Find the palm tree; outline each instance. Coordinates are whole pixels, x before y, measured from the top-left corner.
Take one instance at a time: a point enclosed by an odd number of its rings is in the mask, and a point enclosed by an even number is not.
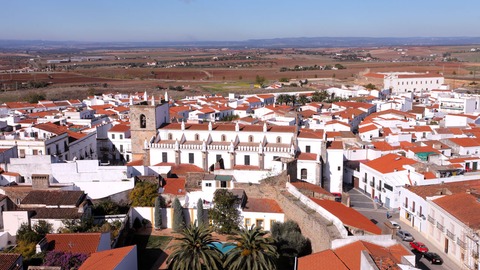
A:
[[[308,97],[304,95],[300,95],[298,98],[298,102],[303,105],[304,105],[309,102],[309,101]]]
[[[174,250],[169,256],[166,263],[169,265],[169,269],[174,270],[222,270],[222,258],[223,256],[220,250],[212,243],[216,242],[212,236],[212,230],[209,228],[202,225],[197,226],[196,222],[194,225],[189,225],[181,232],[181,236],[174,239],[176,241],[170,248]]]
[[[265,237],[267,233],[260,228],[262,227],[256,227],[253,224],[252,227],[243,229],[237,232],[237,235],[229,236],[227,240],[232,240],[235,242],[225,244],[225,246],[233,246],[233,248],[226,253],[225,257],[224,266],[225,270],[241,270],[245,269],[260,270],[273,270],[277,269],[276,262],[279,256],[277,252],[273,238],[269,237]]]

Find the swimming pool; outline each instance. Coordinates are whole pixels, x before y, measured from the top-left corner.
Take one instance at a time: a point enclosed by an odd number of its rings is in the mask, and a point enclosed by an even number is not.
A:
[[[210,244],[216,247],[224,254],[225,254],[229,251],[235,247],[233,246],[225,246],[224,248],[223,244],[225,243],[219,242],[213,242]]]

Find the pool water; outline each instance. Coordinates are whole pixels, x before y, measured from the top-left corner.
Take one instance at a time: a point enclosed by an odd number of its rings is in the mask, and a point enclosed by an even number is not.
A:
[[[223,244],[225,243],[219,242],[212,242],[212,245],[216,247],[224,254],[225,254],[229,251],[235,247],[233,246],[225,246],[224,248]]]

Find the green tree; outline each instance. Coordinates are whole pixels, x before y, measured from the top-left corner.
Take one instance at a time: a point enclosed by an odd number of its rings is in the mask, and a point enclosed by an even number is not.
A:
[[[213,244],[215,241],[212,236],[212,230],[207,227],[201,225],[197,226],[196,224],[188,226],[180,232],[180,236],[175,238],[175,243],[170,248],[174,251],[168,256],[167,263],[170,270],[188,270],[192,269],[197,270],[222,270],[222,252]]]
[[[288,95],[284,94],[279,94],[281,95],[278,95],[276,99],[276,103],[281,104],[279,105],[286,103],[288,99]]]
[[[84,217],[80,219],[68,219],[62,220],[62,222],[64,227],[59,230],[63,233],[73,233],[86,232],[90,230],[94,227],[93,221],[93,217]]]
[[[17,246],[15,247],[14,252],[22,254],[25,260],[29,262],[31,258],[35,255],[36,244],[45,237],[46,234],[52,232],[52,224],[49,223],[41,219],[37,224],[33,225],[33,230],[27,223],[23,223],[17,231],[17,235],[16,238],[17,242]]]
[[[166,205],[165,200],[160,194],[155,200],[155,229],[157,229],[158,230],[162,228],[162,208],[165,208]]]
[[[133,190],[129,193],[129,197],[131,204],[131,206],[136,207],[134,206],[149,207],[154,207],[155,201],[155,199],[158,195],[158,188],[157,184],[146,182],[141,182],[136,184]]]
[[[300,95],[298,99],[298,102],[303,105],[304,105],[309,102],[309,99],[304,95]]]
[[[183,210],[183,208],[178,198],[175,198],[172,205],[173,209],[173,231],[177,232],[181,232],[185,227],[186,223],[185,220],[185,216]]]
[[[263,86],[266,81],[265,77],[258,75],[257,76],[256,74],[255,83],[260,85]]]
[[[209,212],[209,216],[213,223],[213,227],[217,232],[229,234],[233,232],[238,229],[240,222],[240,212],[238,208],[240,202],[238,197],[229,191],[225,189],[220,189],[215,192],[215,194],[213,202],[214,206]]]
[[[204,208],[203,207],[203,201],[200,197],[197,202],[197,221],[200,226],[205,226],[208,224],[207,219],[207,214]]]
[[[376,86],[374,84],[370,83],[366,85],[363,86],[367,89],[371,89],[370,90],[376,89]]]
[[[329,95],[327,91],[325,90],[321,90],[323,91],[316,91],[313,93],[311,98],[312,102],[323,102],[329,98]]]
[[[310,254],[312,252],[310,240],[302,235],[301,231],[298,225],[295,221],[289,220],[283,223],[281,222],[273,222],[271,229],[271,234],[274,240],[275,240],[276,246],[280,256],[279,265],[288,265],[291,267],[293,266],[295,257],[299,257]]]
[[[44,93],[32,92],[31,92],[24,96],[24,100],[30,103],[38,103],[38,101],[47,99]]]
[[[268,270],[273,270],[277,269],[276,264],[279,256],[273,238],[271,237],[266,237],[267,233],[260,228],[252,224],[252,227],[243,229],[237,232],[237,234],[233,236],[229,236],[228,239],[233,241],[233,242],[225,244],[225,246],[234,246],[225,256],[224,266],[226,270],[241,270],[245,269]]]
[[[287,100],[288,100],[286,103],[287,106],[289,104],[287,103],[292,103],[292,107],[295,106],[295,105],[297,102],[298,101],[296,96],[294,95],[286,95],[288,96]]]

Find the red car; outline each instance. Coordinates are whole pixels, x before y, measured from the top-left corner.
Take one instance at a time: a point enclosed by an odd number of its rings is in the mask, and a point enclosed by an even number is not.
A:
[[[410,242],[410,244],[411,248],[419,252],[424,253],[429,251],[428,249],[423,243],[419,242]]]

